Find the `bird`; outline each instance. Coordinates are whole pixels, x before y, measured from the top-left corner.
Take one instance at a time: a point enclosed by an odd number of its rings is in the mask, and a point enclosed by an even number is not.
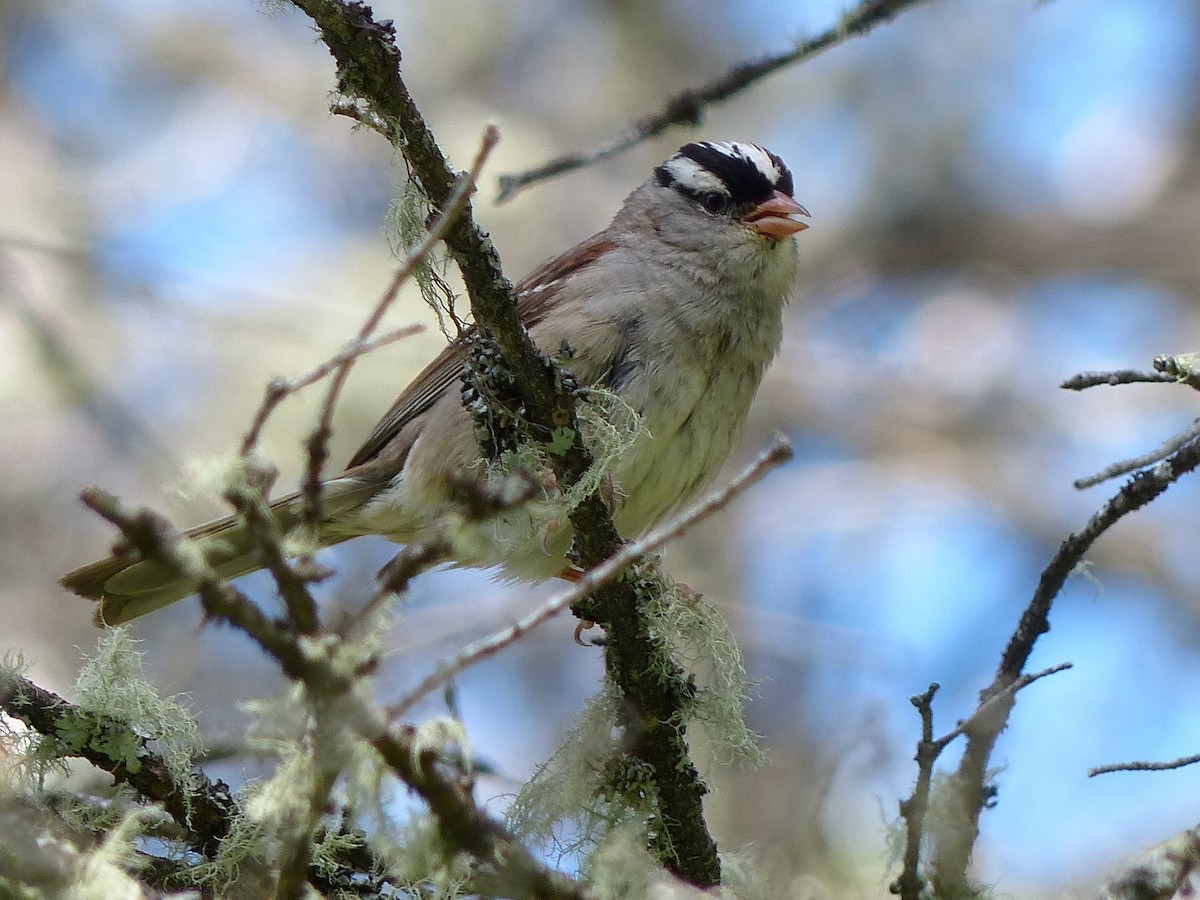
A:
[[[561,353],[576,383],[611,392],[638,415],[639,429],[606,471],[614,523],[622,537],[633,538],[663,519],[711,482],[737,442],[763,375],[781,347],[783,311],[799,274],[796,235],[808,227],[809,212],[794,198],[793,174],[778,155],[756,144],[736,140],[686,143],[628,195],[607,227],[532,271],[516,288],[519,312],[533,340],[545,353]],[[464,406],[460,383],[468,341],[452,341],[405,389],[339,475],[323,482],[322,517],[316,537],[322,547],[367,534],[380,534],[400,544],[410,543],[445,519],[456,478],[478,469],[482,455],[474,420]],[[163,564],[120,546],[109,557],[66,574],[60,584],[75,594],[99,602],[95,618],[102,627],[122,624],[192,595],[197,587]],[[538,582],[570,572],[571,525],[520,510],[505,515],[481,539],[458,542],[455,565],[484,567],[501,565],[504,578]],[[232,515],[186,531],[221,578],[232,579],[262,567],[241,521]],[[299,524],[303,501],[297,492],[271,503],[272,515],[285,533]]]

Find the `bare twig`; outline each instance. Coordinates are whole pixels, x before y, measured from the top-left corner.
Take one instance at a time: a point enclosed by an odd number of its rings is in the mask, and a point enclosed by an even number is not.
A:
[[[1059,386],[1065,389],[1079,391],[1101,385],[1113,386],[1135,383],[1154,383],[1175,382],[1188,385],[1194,389],[1200,389],[1200,375],[1197,370],[1200,363],[1200,353],[1182,353],[1184,354],[1156,356],[1152,362],[1155,372],[1127,369],[1123,370],[1082,372],[1065,381]]]
[[[966,871],[977,834],[979,818],[993,793],[987,784],[989,764],[996,740],[1006,724],[1016,699],[1011,690],[1020,680],[1038,638],[1049,629],[1049,614],[1053,603],[1069,577],[1098,538],[1124,516],[1151,502],[1183,475],[1200,465],[1200,444],[1193,441],[1150,470],[1139,472],[1078,531],[1068,537],[1042,573],[1039,583],[1003,653],[992,683],[981,692],[981,705],[995,700],[988,717],[972,726],[960,764],[952,777],[957,795],[959,827],[938,844],[932,864],[936,886],[951,895],[957,890],[967,890]]]
[[[1159,383],[1174,382],[1179,380],[1171,375],[1155,372],[1147,372],[1129,369],[1125,370],[1086,372],[1080,373],[1062,382],[1059,388],[1076,391],[1080,391],[1098,386],[1115,386],[1136,383]]]
[[[972,717],[942,739],[947,741],[966,733],[967,743],[958,767],[949,780],[953,795],[955,828],[939,833],[931,866],[933,887],[949,896],[968,895],[967,867],[978,832],[979,817],[993,793],[987,782],[988,768],[997,737],[1006,725],[1015,701],[1015,691],[1058,668],[1031,675],[1022,675],[1039,637],[1049,630],[1049,614],[1054,601],[1095,541],[1121,518],[1151,502],[1177,480],[1200,465],[1200,443],[1194,434],[1155,466],[1136,473],[1079,531],[1069,535],[1042,573],[1039,583],[1004,651],[991,684],[980,693],[980,704]],[[922,887],[913,861],[919,856],[919,841],[924,829],[912,829],[910,823],[904,870],[893,889],[917,897]],[[1177,380],[1143,373],[1114,372],[1081,374],[1063,385],[1076,390],[1100,384]],[[923,812],[915,793],[905,814]],[[941,752],[934,743],[928,752]],[[919,749],[918,762],[925,763]]]
[[[263,427],[274,410],[284,399],[321,380],[339,368],[346,362],[369,354],[378,349],[422,332],[426,326],[419,324],[409,324],[373,340],[355,339],[346,344],[338,353],[307,372],[289,379],[275,378],[268,383],[263,401],[256,412],[241,448],[241,455],[246,456],[257,446]]]
[[[935,682],[922,694],[911,697],[910,701],[921,717],[921,736],[914,759],[918,764],[918,777],[912,793],[908,799],[900,801],[900,815],[905,821],[906,836],[901,873],[891,886],[891,892],[906,900],[921,900],[926,881],[920,872],[920,851],[930,805],[935,763],[948,746],[961,735],[974,733],[980,729],[990,730],[1006,720],[1008,712],[1004,702],[1035,681],[1070,668],[1072,664],[1064,662],[1038,672],[1021,676],[1002,692],[982,700],[970,716],[957,724],[955,728],[938,738],[933,738],[932,700],[940,686]],[[955,827],[962,824],[955,819]]]
[[[1194,442],[1186,445],[1154,468],[1137,473],[1078,531],[1068,536],[1042,573],[1037,587],[1003,655],[993,683],[988,692],[999,693],[1020,676],[1039,636],[1049,630],[1048,615],[1053,602],[1064,586],[1065,582],[1097,539],[1123,517],[1150,503],[1181,477],[1200,465],[1200,443]]]
[[[1200,754],[1197,754],[1168,761],[1134,761],[1123,763],[1106,764],[1088,769],[1088,776],[1093,777],[1104,774],[1123,771],[1164,771],[1177,769],[1200,763]]]
[[[994,713],[1000,705],[999,701],[1016,693],[1036,681],[1072,668],[1073,664],[1069,662],[1063,662],[1039,671],[1022,675],[1004,688],[1002,692],[990,695],[980,703],[968,719],[961,722],[952,730],[938,739],[935,743],[942,750],[959,736],[965,734],[972,734],[982,726],[991,728]]]
[[[287,610],[290,625],[302,634],[313,634],[318,630],[319,622],[316,602],[309,588],[309,582],[317,579],[313,573],[314,567],[293,565],[284,549],[285,535],[279,523],[272,514],[266,498],[277,473],[277,469],[249,456],[244,471],[245,478],[231,485],[225,492],[225,497],[242,517],[264,567],[271,575]]]
[[[347,636],[369,630],[374,614],[390,596],[403,592],[413,577],[453,557],[453,543],[444,532],[431,532],[408,544],[377,574],[378,588],[368,600],[339,630]],[[535,497],[541,488],[537,480],[526,473],[514,473],[497,484],[487,484],[465,477],[458,486],[456,501],[461,502],[462,512],[469,521],[482,522],[504,512],[518,508]]]
[[[357,341],[367,340],[397,296],[400,288],[412,275],[437,243],[444,239],[466,208],[482,168],[499,139],[499,131],[490,124],[485,130],[478,152],[470,170],[461,177],[444,205],[437,220],[417,246],[411,249],[380,300],[359,330]],[[309,441],[308,465],[303,489],[304,501],[303,520],[314,528],[320,520],[321,478],[334,409],[337,399],[357,356],[349,356],[336,366],[316,427]]]
[[[914,759],[918,764],[917,782],[909,799],[900,801],[899,812],[905,823],[905,841],[902,872],[890,886],[890,891],[905,900],[920,900],[926,883],[920,872],[920,854],[932,787],[933,767],[939,752],[933,739],[933,721],[932,702],[941,685],[934,682],[921,694],[910,697],[910,702],[917,710],[921,720],[921,736]]]
[[[317,628],[316,606],[307,587],[308,576],[300,573],[290,564],[283,550],[282,537],[267,505],[266,498],[274,473],[261,471],[263,467],[253,456],[263,428],[272,413],[284,399],[332,374],[342,375],[360,357],[423,330],[423,325],[413,324],[393,331],[371,341],[364,332],[345,345],[338,353],[307,372],[289,379],[275,378],[268,383],[264,397],[243,440],[240,452],[247,465],[247,474],[255,473],[257,488],[253,490],[231,490],[226,497],[244,518],[249,528],[257,534],[256,542],[264,554],[265,567],[270,571],[286,604],[293,624],[302,632],[311,633]],[[384,299],[388,300],[424,254],[428,253],[433,242],[426,240],[409,256],[393,281]],[[332,403],[333,390],[326,404]]]
[[[813,38],[798,43],[787,51],[736,65],[721,76],[699,87],[685,90],[667,99],[660,111],[638,120],[624,132],[590,151],[565,154],[527,171],[500,175],[496,203],[505,202],[530,185],[591,164],[626,150],[677,125],[698,125],[702,120],[706,107],[728,99],[769,75],[786,67],[803,62],[854,37],[863,35],[907,8],[918,5],[926,0],[863,0],[857,6],[844,14],[835,25]]]
[[[1073,482],[1074,487],[1081,490],[1149,466],[1161,461],[1184,446],[1200,437],[1200,419],[1197,419],[1189,428],[1170,438],[1157,448],[1138,457],[1113,463],[1094,475],[1079,479]]]
[[[490,126],[486,131],[474,166],[456,188],[446,209],[418,244],[411,249],[356,337],[332,357],[308,372],[289,380],[276,378],[270,382],[241,447],[242,457],[249,461],[269,416],[286,397],[332,374],[333,380],[322,407],[318,425],[308,443],[309,449],[303,518],[312,528],[319,522],[320,480],[336,400],[353,364],[363,355],[422,330],[423,326],[412,324],[370,341],[370,336],[406,281],[446,232],[469,198],[485,160],[499,138],[496,130]],[[304,578],[288,563],[282,549],[282,542],[265,501],[269,479],[259,479],[261,490],[256,498],[243,492],[232,493],[229,498],[251,527],[259,532],[267,566],[276,580],[293,622],[300,631],[311,634],[317,626],[316,610]]]
[[[389,718],[393,720],[405,714],[419,699],[468,668],[508,647],[551,618],[579,602],[616,577],[639,559],[678,537],[691,526],[726,506],[730,501],[760,479],[773,467],[791,459],[793,451],[786,438],[778,436],[755,460],[727,484],[673,519],[636,540],[623,545],[615,555],[584,573],[572,588],[549,599],[532,612],[505,628],[464,648],[457,656],[441,665],[401,699],[388,708]]]

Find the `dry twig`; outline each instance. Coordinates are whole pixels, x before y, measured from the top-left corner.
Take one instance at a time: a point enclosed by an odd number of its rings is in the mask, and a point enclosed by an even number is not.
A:
[[[1200,762],[1200,753],[1167,761],[1134,761],[1123,763],[1106,764],[1088,769],[1088,776],[1090,777],[1122,771],[1167,771],[1190,766]]]
[[[394,275],[388,288],[360,329],[357,340],[361,342],[368,339],[398,294],[400,288],[413,274],[439,241],[445,239],[467,207],[483,166],[499,139],[499,131],[490,124],[486,129],[471,169],[461,177],[445,202],[437,220],[420,243],[410,250],[404,262]],[[329,389],[322,405],[318,423],[308,442],[308,465],[303,491],[305,502],[304,521],[315,527],[320,518],[321,474],[327,454],[327,445],[331,432],[332,415],[339,395],[357,356],[349,356],[335,368]]]
[[[508,647],[551,618],[577,603],[620,574],[639,559],[678,537],[694,524],[726,506],[730,501],[760,479],[773,467],[792,458],[791,444],[779,435],[751,464],[727,484],[684,512],[638,539],[625,544],[615,555],[584,573],[572,588],[549,599],[532,612],[492,635],[470,644],[452,659],[446,662],[388,709],[389,718],[393,720],[405,714],[421,698],[468,668]]]
[[[1126,370],[1082,372],[1062,382],[1059,387],[1067,390],[1080,391],[1098,386],[1116,386],[1137,383],[1166,383],[1178,381],[1173,376],[1156,372],[1152,373],[1132,369]]]
[[[1152,468],[1137,472],[1079,531],[1068,536],[1042,573],[1037,586],[1003,652],[993,680],[980,694],[980,703],[975,713],[948,737],[966,733],[967,744],[957,769],[949,778],[956,805],[953,828],[939,833],[930,867],[935,888],[948,896],[969,896],[971,889],[966,872],[977,835],[980,815],[993,796],[987,774],[996,739],[1006,725],[1015,701],[1015,690],[1055,670],[1029,675],[1022,674],[1039,637],[1050,629],[1049,616],[1052,604],[1095,541],[1119,520],[1155,499],[1177,480],[1200,465],[1200,441],[1189,440]],[[919,871],[920,842],[926,826],[916,827],[910,817],[923,818],[928,806],[928,785],[900,806],[907,830],[903,872],[893,885],[893,891],[907,898],[919,897],[923,884]],[[1063,385],[1076,389],[1100,384],[1171,380],[1140,373],[1119,372],[1081,374]],[[925,719],[932,696],[931,692],[912,700],[922,710],[923,736],[918,752],[918,763],[929,766],[940,750],[925,737],[931,730]]]
[[[906,9],[926,0],[863,0],[858,5],[844,14],[835,25],[813,38],[799,42],[787,51],[736,65],[721,76],[699,87],[687,89],[669,98],[659,112],[638,120],[624,132],[590,151],[565,154],[524,172],[506,174],[499,176],[496,203],[505,202],[530,185],[587,166],[628,149],[677,125],[699,125],[708,106],[727,100],[764,78],[784,68],[804,62],[854,37],[864,35]]]

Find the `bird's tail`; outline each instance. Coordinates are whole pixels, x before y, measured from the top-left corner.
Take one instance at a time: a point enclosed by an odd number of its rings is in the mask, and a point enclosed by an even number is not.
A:
[[[115,626],[152,612],[190,596],[196,589],[196,581],[180,577],[175,570],[157,561],[145,560],[135,551],[127,551],[79,568],[62,577],[60,583],[70,591],[99,603],[94,619],[98,626]],[[223,578],[229,580],[259,569],[263,564],[252,547],[247,527],[239,516],[228,516],[189,529],[184,536],[196,542],[208,565]],[[378,487],[350,479],[337,479],[326,484],[323,511],[326,523],[362,504]],[[302,507],[300,493],[294,493],[270,503],[270,509],[279,529],[286,534],[299,523]],[[339,529],[333,533],[323,527],[317,537],[321,546],[328,546],[355,536],[352,530]]]

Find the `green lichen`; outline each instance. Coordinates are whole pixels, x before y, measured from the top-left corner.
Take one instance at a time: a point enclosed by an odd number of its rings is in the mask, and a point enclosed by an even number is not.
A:
[[[384,231],[394,256],[400,260],[407,260],[412,248],[425,239],[427,232],[426,223],[431,212],[428,200],[417,184],[412,179],[405,181],[389,208],[384,224]],[[444,250],[435,249],[420,259],[413,268],[413,277],[425,302],[436,313],[441,331],[450,339],[460,336],[463,326],[455,307],[456,297],[446,281],[449,259]]]
[[[701,685],[688,711],[689,718],[702,724],[711,739],[708,743],[716,763],[724,765],[738,764],[756,768],[766,761],[757,736],[746,724],[744,710],[753,685],[747,678],[742,654],[727,624],[718,610],[698,595],[662,577],[655,564],[643,564],[638,574],[656,579],[658,587],[646,593],[650,601],[641,608],[652,623],[651,628],[670,648],[673,661],[691,669],[699,668]]]
[[[526,441],[485,463],[481,463],[487,485],[498,487],[517,472],[532,473],[536,483],[542,486],[541,494],[512,511],[494,516],[482,528],[473,520],[449,522],[447,532],[459,555],[468,558],[492,559],[498,557],[519,556],[531,546],[541,546],[549,556],[565,556],[570,544],[569,517],[584,500],[602,487],[606,475],[612,472],[637,441],[649,436],[636,411],[615,393],[598,387],[582,391],[577,410],[577,419],[583,440],[594,461],[571,487],[564,490],[554,477],[551,456],[561,450],[561,443],[541,444]],[[558,437],[566,440],[565,432]]]
[[[579,852],[589,852],[599,845],[602,838],[620,826],[628,826],[643,835],[645,823],[653,816],[656,799],[652,779],[643,778],[643,791],[636,790],[637,772],[628,765],[622,765],[623,751],[619,729],[615,728],[621,702],[615,690],[606,684],[605,689],[591,699],[560,745],[548,759],[538,767],[514,800],[506,814],[507,824],[516,835],[562,857]],[[614,780],[622,781],[622,795],[617,802],[611,802],[609,796]],[[640,807],[627,802],[640,794],[643,801]]]
[[[143,666],[142,655],[124,629],[109,629],[99,639],[95,655],[82,666],[77,679],[78,707],[98,717],[125,723],[136,733],[151,742],[151,746],[162,758],[176,784],[186,786],[191,783],[193,759],[204,751],[203,739],[197,723],[180,698],[160,697],[147,678]],[[93,730],[86,736],[92,747],[115,757],[133,761],[138,753],[128,734],[117,735],[109,729],[101,727]],[[66,728],[67,738],[79,740],[85,737],[81,729]]]

